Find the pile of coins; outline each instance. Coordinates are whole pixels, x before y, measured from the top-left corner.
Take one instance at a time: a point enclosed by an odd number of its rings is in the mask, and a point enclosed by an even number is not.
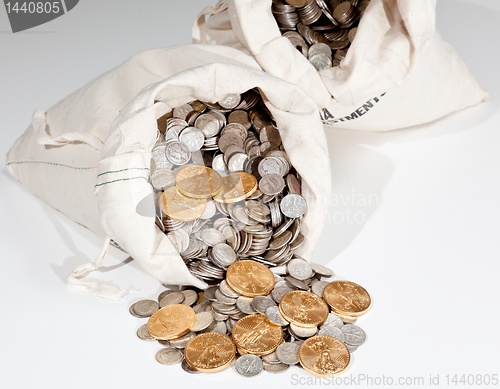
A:
[[[283,266],[294,257],[294,252],[304,243],[304,236],[300,233],[301,219],[307,209],[306,201],[301,195],[300,179],[283,147],[280,134],[259,93],[253,89],[241,95],[230,94],[223,100],[213,104],[195,101],[176,108],[158,122],[159,129],[158,140],[152,151],[152,167],[151,180],[157,199],[157,226],[165,232],[184,260],[192,274],[205,281],[223,280],[225,271],[235,261],[248,258],[272,266]]]
[[[163,347],[156,354],[157,362],[168,365],[182,363],[182,368],[189,373],[216,372],[231,366],[242,376],[252,377],[265,370],[271,373],[281,373],[293,365],[300,366],[310,373],[320,377],[343,374],[351,362],[351,354],[367,339],[364,331],[353,323],[371,306],[371,298],[365,289],[355,283],[341,280],[331,281],[323,280],[333,276],[333,271],[321,265],[307,262],[299,258],[291,260],[284,268],[271,268],[252,260],[235,261],[227,270],[225,279],[201,292],[190,288],[179,291],[166,290],[158,296],[158,302],[151,300],[142,300],[130,306],[130,313],[137,317],[150,319],[138,329],[137,334],[140,339],[159,342]]]
[[[350,354],[366,340],[363,330],[352,323],[370,307],[370,296],[358,285],[345,281],[324,281],[334,275],[331,270],[319,264],[311,264],[295,254],[306,238],[300,233],[301,220],[307,209],[306,201],[301,195],[301,180],[284,149],[279,131],[258,90],[250,90],[241,95],[231,94],[216,103],[195,101],[179,106],[158,120],[158,139],[152,151],[151,181],[157,200],[157,226],[166,234],[182,257],[191,273],[210,285],[206,290],[186,289],[164,291],[158,297],[158,301],[142,300],[129,307],[132,315],[150,319],[136,331],[140,339],[157,341],[164,347],[156,353],[156,359],[163,364],[182,363],[183,369],[190,373],[215,372],[233,365],[237,372],[245,376],[254,376],[264,370],[278,374],[297,364],[315,375],[340,374],[349,366]]]
[[[272,12],[283,35],[288,38],[293,45],[306,56],[318,71],[339,65],[346,54],[356,34],[359,21],[371,0],[352,0],[348,1],[336,0],[327,1],[323,0],[273,0]]]

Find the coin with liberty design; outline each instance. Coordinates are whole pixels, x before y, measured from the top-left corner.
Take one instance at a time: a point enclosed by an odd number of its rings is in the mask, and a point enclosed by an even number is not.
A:
[[[345,344],[334,337],[324,336],[314,336],[305,340],[301,345],[299,349],[299,361],[302,367],[311,374],[322,377],[341,374],[346,370],[350,362],[350,353]]]
[[[170,340],[178,338],[186,334],[196,324],[196,313],[190,306],[183,304],[174,304],[165,307],[155,312],[149,319],[147,325],[147,330],[152,337],[159,340]]]
[[[280,345],[283,340],[283,331],[281,327],[270,322],[265,315],[259,314],[255,314],[244,317],[236,322],[232,329],[232,337],[238,349],[246,353],[257,355],[266,355],[274,351]]]
[[[325,322],[328,317],[329,309],[325,301],[313,293],[305,291],[296,290],[287,293],[280,299],[279,308],[280,312],[286,320],[298,326],[305,327],[315,327]]]
[[[275,278],[272,272],[264,265],[256,261],[250,260],[241,260],[235,262],[229,266],[226,275],[226,280],[230,287],[239,293],[243,295],[251,297],[262,296],[269,294],[273,290],[275,282]]]
[[[235,345],[227,335],[215,332],[208,332],[196,336],[188,342],[185,348],[185,359],[188,365],[197,371],[206,372],[217,372],[229,366],[235,357],[236,349]]]

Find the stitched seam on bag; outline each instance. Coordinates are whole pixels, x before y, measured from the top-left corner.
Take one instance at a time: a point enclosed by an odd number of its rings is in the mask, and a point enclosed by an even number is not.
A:
[[[21,161],[17,162],[9,162],[5,165],[7,166],[15,164],[45,164],[49,165],[65,167],[78,170],[83,170],[94,169],[98,168],[97,166],[89,167],[76,167],[62,164],[49,162],[41,161]]]
[[[99,174],[97,177],[99,177],[106,174],[114,173],[118,173],[130,170],[151,170],[148,168],[128,168],[124,169],[115,171],[110,171]]]
[[[99,187],[104,185],[113,183],[121,181],[126,181],[136,179],[143,179],[147,181],[148,181],[148,178],[144,177],[133,177],[129,178],[119,179],[115,180],[106,182],[99,184],[97,184],[93,187]]]

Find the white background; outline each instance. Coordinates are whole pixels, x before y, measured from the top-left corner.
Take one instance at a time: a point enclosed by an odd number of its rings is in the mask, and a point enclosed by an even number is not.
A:
[[[500,4],[492,0],[439,0],[438,5],[438,29],[451,42],[491,96],[486,103],[418,128],[381,134],[328,130],[334,192],[327,225],[313,260],[330,266],[341,276],[361,284],[373,295],[372,310],[357,322],[368,333],[368,341],[353,354],[353,362],[344,377],[357,377],[362,374],[375,378],[388,377],[396,384],[399,377],[423,377],[427,387],[430,376],[440,375],[440,386],[446,386],[446,374],[499,374],[500,322],[499,306],[500,288],[499,220],[500,214],[500,91],[498,38],[500,31]],[[2,168],[0,174],[1,189],[0,228],[1,255],[0,386],[4,388],[74,388],[205,387],[272,385],[286,387],[311,376],[296,367],[281,375],[264,374],[247,381],[230,369],[218,374],[188,375],[179,366],[160,366],[153,357],[160,345],[139,341],[134,332],[144,322],[129,315],[129,304],[143,298],[154,298],[162,289],[159,283],[142,272],[135,262],[123,264],[126,256],[113,248],[106,258],[104,269],[94,277],[132,289],[124,302],[112,303],[64,286],[65,276],[80,264],[93,259],[101,247],[101,240],[31,195]],[[197,13],[211,0],[127,0],[82,0],[69,14],[26,32],[11,34],[5,10],[0,9],[0,155],[5,155],[15,140],[25,131],[35,107],[46,109],[94,77],[114,67],[141,50],[190,42],[190,30]],[[366,204],[357,203],[362,198],[368,199]]]

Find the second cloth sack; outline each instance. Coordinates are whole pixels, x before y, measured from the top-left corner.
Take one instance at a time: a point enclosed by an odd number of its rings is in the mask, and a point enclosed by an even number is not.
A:
[[[272,11],[273,6],[288,7],[292,4],[301,4],[305,1],[263,0],[222,0],[215,8],[209,7],[203,10],[193,29],[193,41],[197,43],[222,44],[237,48],[252,55],[265,71],[299,86],[311,96],[320,109],[323,122],[327,126],[357,130],[380,131],[399,129],[430,122],[456,111],[478,104],[488,96],[477,82],[455,50],[440,35],[436,29],[436,0],[371,0],[362,16],[354,39],[345,57],[338,66],[317,71],[304,55],[295,48],[280,30]],[[307,7],[313,7],[315,2],[324,6],[330,2],[307,0]]]

